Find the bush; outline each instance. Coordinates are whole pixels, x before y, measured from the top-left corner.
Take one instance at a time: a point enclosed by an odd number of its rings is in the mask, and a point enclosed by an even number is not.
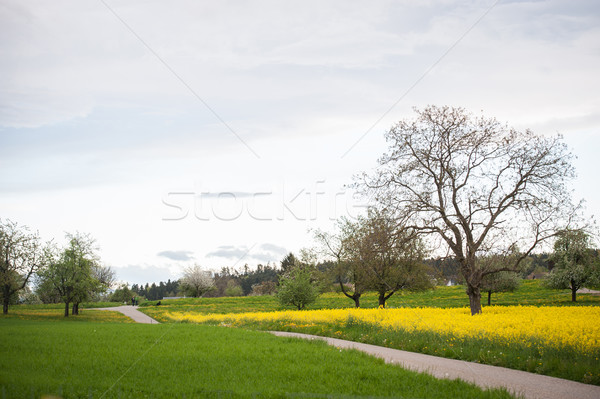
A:
[[[277,296],[281,304],[285,306],[290,305],[296,306],[298,310],[304,309],[306,305],[313,303],[319,295],[319,289],[311,280],[311,272],[307,269],[298,267],[291,270],[289,275],[285,275],[280,278],[280,285]]]
[[[244,293],[242,287],[233,280],[229,280],[227,284],[227,287],[224,292],[225,296],[230,297],[243,296]]]

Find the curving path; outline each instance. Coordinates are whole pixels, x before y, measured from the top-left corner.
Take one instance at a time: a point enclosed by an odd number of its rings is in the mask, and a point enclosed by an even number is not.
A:
[[[505,388],[514,394],[523,396],[528,399],[600,399],[600,386],[590,385],[563,379],[499,367],[427,355],[332,338],[296,333],[271,331],[275,336],[324,340],[329,344],[342,349],[355,349],[383,359],[388,363],[398,364],[407,369],[427,373],[437,378],[458,379],[473,383],[483,388]]]
[[[145,314],[137,310],[137,306],[126,305],[124,306],[113,307],[103,308],[95,308],[95,310],[100,310],[117,311],[129,317],[138,323],[151,324],[160,324],[159,322]],[[88,310],[94,310],[93,308]]]
[[[271,331],[276,336],[317,340],[324,340],[329,344],[342,349],[355,349],[383,359],[388,363],[394,363],[411,370],[427,373],[437,378],[458,379],[473,383],[483,388],[504,388],[517,395],[521,395],[527,399],[600,399],[600,386],[596,386],[527,372],[470,362],[444,358],[350,341],[298,333]],[[160,323],[140,311],[135,306],[120,306],[107,308],[97,308],[96,310],[118,311],[139,323],[154,324]]]

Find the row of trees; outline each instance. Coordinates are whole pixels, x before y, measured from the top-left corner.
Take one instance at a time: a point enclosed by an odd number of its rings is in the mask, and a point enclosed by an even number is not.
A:
[[[52,242],[43,244],[38,233],[32,233],[26,226],[20,226],[13,222],[0,220],[0,278],[3,312],[8,314],[9,304],[14,303],[19,293],[28,289],[31,282],[35,279],[37,294],[43,302],[63,302],[65,306],[64,316],[68,316],[71,303],[73,314],[78,314],[80,303],[92,299],[105,292],[115,282],[115,273],[111,268],[101,265],[94,242],[90,236],[78,233],[66,235],[67,244],[61,248]]]
[[[327,253],[336,263],[337,277],[342,291],[358,305],[361,296],[367,288],[378,291],[380,306],[399,289],[419,289],[427,286],[427,272],[422,263],[425,248],[454,260],[466,287],[472,315],[481,313],[481,294],[498,288],[509,289],[514,285],[516,273],[523,270],[535,249],[554,239],[555,243],[552,261],[556,267],[549,279],[550,286],[571,289],[574,301],[578,289],[599,279],[598,261],[590,247],[589,223],[579,220],[581,206],[572,204],[567,184],[574,176],[573,157],[560,136],[550,137],[537,136],[528,130],[519,131],[500,123],[494,118],[477,117],[460,108],[430,106],[416,111],[416,118],[400,121],[387,132],[388,152],[381,157],[376,172],[356,177],[354,188],[373,201],[367,216],[354,221],[342,220],[333,234],[317,233],[318,237]]]

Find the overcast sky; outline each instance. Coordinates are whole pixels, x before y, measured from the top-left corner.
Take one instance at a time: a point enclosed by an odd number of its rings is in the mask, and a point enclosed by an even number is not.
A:
[[[37,229],[44,238],[64,242],[64,232],[84,231],[96,238],[103,262],[113,267],[122,281],[140,283],[179,278],[184,267],[196,263],[210,269],[278,261],[287,253],[311,244],[310,228],[329,228],[336,217],[359,213],[362,205],[344,185],[351,183],[353,174],[373,169],[386,148],[383,133],[397,120],[413,117],[413,108],[429,104],[459,106],[544,135],[561,133],[577,158],[578,177],[573,186],[575,199],[586,198],[588,215],[600,213],[598,178],[600,143],[600,7],[598,1],[240,1],[147,1],[131,0],[41,1],[1,0],[0,9],[0,216]]]

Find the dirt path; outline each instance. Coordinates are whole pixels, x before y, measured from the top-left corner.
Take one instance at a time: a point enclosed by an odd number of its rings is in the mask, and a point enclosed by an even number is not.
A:
[[[464,381],[471,382],[483,388],[495,388],[502,387],[517,395],[521,395],[528,399],[600,399],[600,387],[552,377],[515,370],[469,362],[426,355],[338,339],[303,334],[271,331],[271,333],[278,336],[308,339],[315,339],[324,340],[329,344],[342,349],[356,349],[383,359],[388,363],[394,363],[411,370],[425,372],[438,378],[454,379],[458,378]]]
[[[152,318],[141,312],[137,310],[137,306],[126,305],[126,306],[113,307],[103,308],[97,308],[94,310],[100,310],[117,311],[129,317],[135,321],[139,323],[150,324],[161,324]]]

